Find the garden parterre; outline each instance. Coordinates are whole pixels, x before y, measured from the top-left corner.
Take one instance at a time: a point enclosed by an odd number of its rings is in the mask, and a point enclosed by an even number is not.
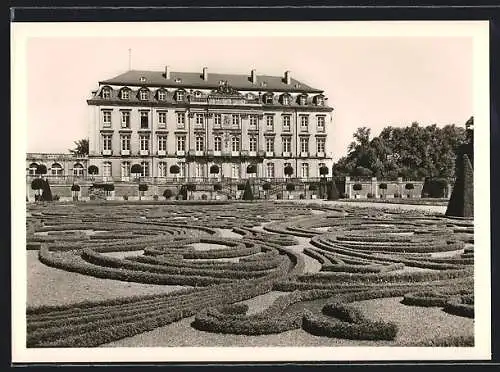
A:
[[[98,302],[70,303],[66,305],[27,307],[27,347],[92,347],[139,334],[194,315],[193,328],[205,331],[227,334],[257,335],[277,333],[300,328],[314,335],[337,338],[368,340],[394,340],[399,330],[396,324],[373,319],[356,308],[356,301],[400,296],[406,306],[433,306],[458,316],[474,318],[473,273],[473,221],[420,212],[333,206],[278,203],[236,203],[205,205],[117,204],[29,205],[27,221],[27,249],[38,250],[39,260],[46,265],[99,278],[149,284],[193,286],[173,293],[112,299]],[[239,303],[274,290],[288,292],[258,314],[247,314],[247,308]],[[294,304],[322,299],[329,299],[320,314],[307,308],[295,311],[288,311]],[[322,266],[318,273],[306,273],[304,258],[306,254]],[[295,237],[307,238],[310,244],[300,252],[287,247],[297,245]],[[239,238],[224,238],[219,229],[231,229]],[[452,337],[434,342],[453,346]],[[195,244],[205,244],[212,248],[204,250],[195,249]],[[111,252],[124,252],[123,257],[110,256]]]

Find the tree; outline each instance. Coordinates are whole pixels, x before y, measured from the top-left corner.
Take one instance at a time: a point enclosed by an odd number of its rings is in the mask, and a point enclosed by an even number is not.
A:
[[[319,172],[322,177],[326,177],[327,176],[329,172],[329,168],[325,165],[323,165],[319,168]]]
[[[328,187],[328,191],[327,200],[338,200],[340,196],[338,190],[336,186],[335,180],[332,179],[329,183]]]
[[[35,200],[39,200],[41,195],[41,191],[39,190],[43,190],[45,182],[43,179],[39,178],[35,178],[31,183],[31,188],[37,192],[36,197],[35,195]]]
[[[70,149],[69,152],[74,155],[77,156],[87,156],[89,153],[89,140],[86,138],[77,141],[73,141],[76,146],[74,149]]]
[[[43,175],[47,174],[47,167],[43,164],[41,164],[37,166],[35,173],[40,176]]]
[[[133,175],[134,175],[135,180],[136,178],[137,180],[142,172],[142,168],[140,164],[133,164],[130,169],[130,173]]]
[[[251,186],[249,180],[247,180],[245,184],[245,186],[242,198],[244,200],[253,200],[254,198]]]
[[[141,197],[144,196],[144,192],[148,190],[148,185],[144,183],[140,183],[138,189],[139,187],[139,200],[141,200]]]
[[[268,194],[268,192],[271,188],[271,184],[268,182],[267,182],[262,185],[262,188],[265,192],[265,196],[267,200]]]
[[[288,193],[288,197],[290,198],[290,196],[291,192],[295,190],[295,185],[292,183],[287,183],[286,185],[286,189]]]
[[[284,172],[285,176],[290,177],[292,176],[294,171],[293,167],[289,164],[284,168]]]
[[[170,170],[169,168],[171,174],[174,174],[177,178],[177,176],[180,172],[180,168],[179,166],[174,164],[175,165],[170,166]]]
[[[191,196],[192,196],[194,191],[196,191],[196,184],[194,184],[190,183],[186,185],[186,190],[190,192],[191,192]]]
[[[251,174],[255,175],[257,172],[257,166],[255,164],[251,164],[249,165],[248,165],[246,170],[247,174]]]
[[[98,174],[99,169],[98,168],[98,167],[94,165],[90,165],[88,168],[88,172],[90,176],[91,174],[91,179],[93,179],[93,176]]]
[[[214,175],[219,174],[220,170],[219,166],[217,164],[213,164],[210,168],[210,174]]]
[[[163,193],[163,195],[167,200],[171,198],[173,195],[173,194],[172,190],[168,189],[165,189]]]
[[[111,192],[115,190],[115,188],[114,184],[105,184],[104,183],[103,188],[106,193],[106,196],[109,196]]]
[[[73,199],[74,201],[78,200],[78,193],[80,190],[80,186],[78,184],[74,184],[71,186],[71,190],[73,195]]]
[[[43,183],[43,189],[41,197],[41,200],[46,201],[52,201],[53,199],[51,189],[48,180],[44,180]]]

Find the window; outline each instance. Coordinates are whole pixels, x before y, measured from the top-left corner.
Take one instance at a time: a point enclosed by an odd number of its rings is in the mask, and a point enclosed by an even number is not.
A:
[[[321,106],[324,105],[324,97],[322,95],[318,95],[317,97],[316,95],[316,104]]]
[[[73,174],[75,177],[79,177],[83,176],[84,170],[83,164],[77,163],[73,165]]]
[[[176,112],[177,122],[177,127],[180,128],[184,128],[185,126],[185,113],[183,112],[178,112],[177,114]]]
[[[273,132],[274,130],[274,116],[270,115],[267,115],[266,118],[266,125],[267,131]]]
[[[150,175],[150,171],[149,162],[144,161],[142,162],[141,163],[141,177],[149,177]]]
[[[129,135],[122,135],[120,139],[121,145],[121,150],[130,150],[130,144],[131,136]]]
[[[268,137],[267,139],[266,137],[266,151],[269,152],[274,152],[274,138],[272,138]]]
[[[232,126],[236,128],[239,128],[240,120],[240,115],[236,114],[233,114],[232,117]]]
[[[148,151],[149,149],[149,135],[140,135],[140,150],[143,151]]]
[[[158,112],[158,125],[160,128],[164,128],[166,127],[167,119],[167,113],[165,112]]]
[[[249,151],[256,152],[257,150],[257,138],[255,136],[251,136],[250,138],[249,136]]]
[[[140,89],[140,100],[147,100],[148,98],[148,93],[149,93],[146,89],[142,89],[141,91]]]
[[[255,129],[257,128],[257,124],[258,120],[257,115],[250,115],[249,118],[249,125],[250,129]]]
[[[282,95],[282,104],[285,105],[289,105],[290,101],[290,96],[286,94]]]
[[[309,178],[309,164],[307,163],[302,163],[301,168],[301,177],[304,178]]]
[[[317,152],[320,153],[324,153],[325,151],[325,138],[317,138]]]
[[[273,102],[273,95],[271,94],[266,94],[263,96],[263,100],[265,104],[272,104]]]
[[[112,173],[112,166],[111,162],[104,162],[103,165],[103,176],[106,177],[111,177]]]
[[[308,131],[309,117],[304,115],[305,116],[301,116],[300,118],[301,126],[300,124],[301,131],[306,132]]]
[[[103,111],[102,110],[103,126],[104,127],[111,127],[111,111],[107,110]]]
[[[162,136],[158,136],[158,151],[167,151],[167,136],[161,135]]]
[[[178,164],[180,169],[180,170],[179,174],[180,178],[184,178],[186,174],[186,164],[184,163],[180,163]]]
[[[167,163],[165,162],[159,162],[158,165],[158,177],[167,177]]]
[[[195,91],[194,93],[194,97],[199,98],[200,98],[202,94],[201,91]]]
[[[105,99],[110,99],[111,97],[111,89],[109,87],[105,87],[104,89],[103,87],[102,94],[102,98]]]
[[[28,173],[29,171],[29,175],[36,175],[36,172],[38,165],[37,163],[31,163],[29,166]]]
[[[121,92],[121,99],[124,100],[128,100],[130,95],[130,93],[128,89],[122,89]]]
[[[291,152],[291,138],[289,137],[282,137],[282,140],[283,152]]]
[[[220,114],[215,114],[214,117],[214,127],[220,127],[222,124],[222,115]]]
[[[240,151],[240,142],[239,137],[235,136],[233,136],[231,140],[231,145],[232,151]]]
[[[274,178],[275,173],[274,170],[274,163],[267,163],[266,167],[267,175],[268,178]]]
[[[317,131],[320,132],[324,132],[325,130],[325,117],[323,116],[318,116],[317,119]]]
[[[127,179],[129,176],[130,178],[130,162],[126,161],[121,163],[121,178],[123,179]]]
[[[232,164],[231,169],[231,177],[234,178],[239,178],[240,176],[240,165],[238,164]]]
[[[102,136],[103,142],[103,150],[112,150],[112,136],[110,135],[104,135]]]
[[[285,132],[290,132],[291,128],[291,116],[289,115],[284,115],[282,118],[283,129],[281,129]]]
[[[197,113],[195,117],[195,120],[196,126],[202,126],[204,122],[204,115],[201,113]]]
[[[62,176],[63,172],[63,170],[62,166],[58,163],[53,163],[51,167],[51,175],[56,176]]]
[[[203,151],[204,149],[204,137],[202,136],[196,136],[195,141],[195,151]]]
[[[166,98],[166,92],[163,90],[159,90],[158,93],[158,100],[164,101]]]
[[[148,111],[141,111],[140,114],[140,125],[141,129],[147,129],[149,126],[149,115]]]
[[[185,92],[181,90],[180,90],[176,92],[176,100],[178,101],[182,101],[184,100]]]
[[[307,138],[300,138],[300,146],[301,152],[305,153],[309,152],[309,139]]]
[[[283,169],[283,173],[285,176],[286,177],[287,177],[285,171],[285,170],[287,167],[291,167],[292,166],[291,163],[284,163]]]
[[[197,163],[195,166],[195,177],[201,178],[199,177],[204,177],[204,168],[203,164]]]
[[[221,151],[222,145],[222,141],[221,137],[217,136],[215,137],[214,138],[214,151]]]
[[[121,111],[121,127],[124,128],[130,128],[130,112],[128,111]]]
[[[306,103],[306,99],[307,99],[306,95],[302,95],[300,96],[299,97],[299,104],[301,105],[305,105]]]
[[[177,136],[177,151],[185,151],[185,145],[186,137],[184,136]]]

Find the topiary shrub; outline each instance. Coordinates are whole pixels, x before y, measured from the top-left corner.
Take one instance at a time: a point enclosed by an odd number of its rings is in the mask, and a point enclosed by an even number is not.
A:
[[[175,165],[170,166],[170,169],[169,170],[171,174],[178,175],[180,172],[180,168],[179,166],[174,164]]]
[[[201,199],[203,200],[207,200],[208,198],[206,194],[202,194]]]
[[[73,184],[71,187],[71,191],[74,192],[79,192],[80,190],[80,186],[77,184]]]
[[[220,170],[218,165],[214,164],[210,167],[210,174],[219,174],[219,172]]]
[[[37,195],[36,193],[35,198],[36,201],[40,200],[41,197],[40,190],[43,190],[45,182],[44,180],[40,178],[35,178],[31,183],[31,188],[36,191],[37,191]]]
[[[88,173],[91,175],[97,175],[99,170],[97,166],[93,165],[90,165],[88,168]]]
[[[321,166],[319,170],[320,174],[320,175],[324,177],[328,175],[329,171],[329,169],[326,165],[322,165],[324,166]]]
[[[372,193],[367,193],[367,198],[371,198],[370,199],[375,197],[376,196]]]
[[[163,197],[166,199],[172,198],[173,194],[172,190],[168,189],[165,189],[163,192]]]
[[[363,186],[362,188],[362,184],[358,183],[357,183],[353,185],[353,189],[354,191],[358,191],[362,190]]]
[[[43,182],[43,186],[41,198],[42,201],[53,201],[52,194],[51,190],[48,180],[44,180]]]
[[[141,174],[142,172],[142,168],[140,164],[134,164],[131,166],[130,173],[133,174]]]
[[[159,196],[155,194],[153,197],[153,200],[157,201],[159,198]]]
[[[334,180],[332,180],[327,186],[327,200],[338,200],[339,198],[339,193]]]
[[[255,164],[252,164],[248,165],[246,170],[247,174],[256,174],[257,172],[257,166]]]
[[[242,191],[245,189],[245,184],[241,183],[243,184],[238,184],[237,186],[237,190]]]
[[[287,165],[284,169],[284,174],[289,177],[293,175],[294,170],[292,166],[291,165]]]
[[[215,184],[214,183],[213,189],[214,187],[214,191],[221,191],[222,189],[222,185],[219,183]]]
[[[244,200],[253,200],[254,198],[252,190],[252,188],[249,181],[247,179],[247,182],[245,184],[244,190],[242,198]]]
[[[139,185],[139,191],[144,192],[148,190],[148,185],[143,183],[142,183],[140,184]]]
[[[286,184],[286,190],[289,192],[291,192],[295,190],[295,185],[293,183],[290,183]]]
[[[395,193],[394,194],[394,198],[401,198],[401,194],[397,192]]]
[[[382,190],[386,190],[387,188],[387,184],[385,183],[381,183],[379,186],[380,189]]]

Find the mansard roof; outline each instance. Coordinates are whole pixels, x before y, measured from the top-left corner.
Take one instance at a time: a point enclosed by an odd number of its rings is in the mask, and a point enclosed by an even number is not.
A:
[[[207,76],[207,80],[203,80],[203,74],[198,72],[177,72],[173,71],[169,73],[169,79],[166,79],[165,71],[149,71],[131,70],[109,79],[100,82],[100,84],[134,86],[143,86],[166,87],[174,88],[179,87],[194,89],[217,89],[221,83],[227,81],[228,85],[237,90],[244,91],[279,91],[309,93],[321,93],[324,91],[311,87],[291,77],[290,84],[286,84],[286,81],[283,76],[279,76],[257,75],[256,83],[253,83],[250,74],[226,74],[212,73],[208,72]]]

